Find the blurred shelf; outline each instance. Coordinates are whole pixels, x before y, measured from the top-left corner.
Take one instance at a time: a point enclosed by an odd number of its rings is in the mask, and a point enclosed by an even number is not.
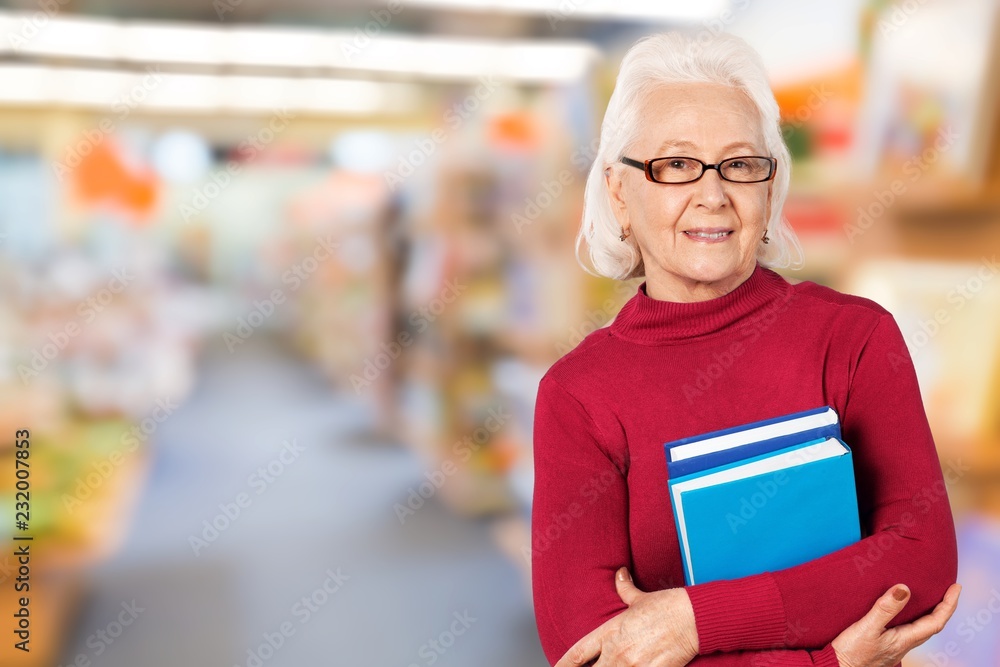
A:
[[[84,598],[85,585],[77,573],[41,573],[36,570],[33,563],[30,585],[30,593],[23,594],[29,598],[30,627],[29,652],[24,652],[14,647],[16,640],[12,634],[14,614],[19,608],[18,598],[22,593],[16,593],[8,579],[0,588],[0,616],[8,626],[4,628],[5,641],[0,644],[0,663],[6,667],[50,667],[56,665]]]
[[[460,471],[450,478],[441,488],[438,495],[447,507],[458,515],[471,518],[496,515],[518,510],[516,500],[502,476],[481,472]]]
[[[57,520],[54,529],[39,535],[29,542],[4,539],[0,547],[7,556],[0,562],[3,579],[0,586],[0,616],[11,620],[22,595],[29,599],[30,627],[30,653],[25,653],[13,647],[14,641],[5,641],[0,647],[0,664],[7,666],[50,667],[56,663],[80,607],[84,587],[82,575],[85,569],[109,558],[123,543],[140,492],[147,478],[151,457],[147,449],[139,449],[121,463],[71,514],[70,519]],[[17,562],[12,555],[17,547],[30,544],[30,591],[16,592],[11,580],[17,575]],[[33,507],[39,497],[39,493],[31,493]],[[60,499],[57,504],[65,512],[70,512]],[[36,474],[43,478],[46,474],[39,469]]]

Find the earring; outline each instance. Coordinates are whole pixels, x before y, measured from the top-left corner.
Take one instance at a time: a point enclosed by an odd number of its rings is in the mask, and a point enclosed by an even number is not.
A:
[[[623,228],[619,238],[621,240],[620,241],[624,242],[629,235],[630,237],[630,230],[626,230]]]
[[[768,234],[766,228],[763,236],[762,240],[764,244],[768,244],[769,243],[769,239]]]

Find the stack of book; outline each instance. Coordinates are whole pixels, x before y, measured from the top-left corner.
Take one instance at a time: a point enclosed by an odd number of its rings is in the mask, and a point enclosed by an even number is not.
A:
[[[842,441],[838,415],[831,407],[822,407],[665,443],[668,472],[668,486],[681,549],[687,585],[742,577],[792,567],[828,554],[860,540],[860,525],[851,449]]]

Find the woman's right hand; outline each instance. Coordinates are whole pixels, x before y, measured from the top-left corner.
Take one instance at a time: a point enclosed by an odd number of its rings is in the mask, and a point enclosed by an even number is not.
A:
[[[886,630],[885,626],[904,608],[909,598],[909,589],[904,585],[900,584],[887,591],[864,617],[843,631],[832,643],[841,667],[891,667],[899,663],[908,652],[942,630],[956,609],[961,586],[955,583],[949,588],[943,599],[932,612],[912,622]],[[902,595],[898,600],[894,594]]]

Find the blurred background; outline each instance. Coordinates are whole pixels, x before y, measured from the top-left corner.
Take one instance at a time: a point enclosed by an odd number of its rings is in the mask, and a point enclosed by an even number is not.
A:
[[[681,26],[707,37],[725,30],[746,38],[765,57],[795,166],[785,212],[807,251],[805,269],[785,274],[877,300],[896,316],[916,365],[959,531],[962,603],[947,629],[907,657],[907,666],[1000,666],[1000,31],[997,0],[855,0],[811,4],[784,0],[711,0],[704,2],[396,0],[17,0],[0,12],[0,431],[31,430],[31,653],[16,651],[5,626],[0,664],[157,667],[173,665],[544,665],[530,605],[528,521],[532,486],[531,420],[538,379],[553,362],[613,317],[637,286],[589,277],[573,259],[586,174],[598,146],[598,129],[623,52],[640,36]],[[0,450],[0,510],[7,535],[0,560],[0,618],[16,612],[14,442],[5,434]],[[921,502],[940,502],[945,490],[933,490]]]

